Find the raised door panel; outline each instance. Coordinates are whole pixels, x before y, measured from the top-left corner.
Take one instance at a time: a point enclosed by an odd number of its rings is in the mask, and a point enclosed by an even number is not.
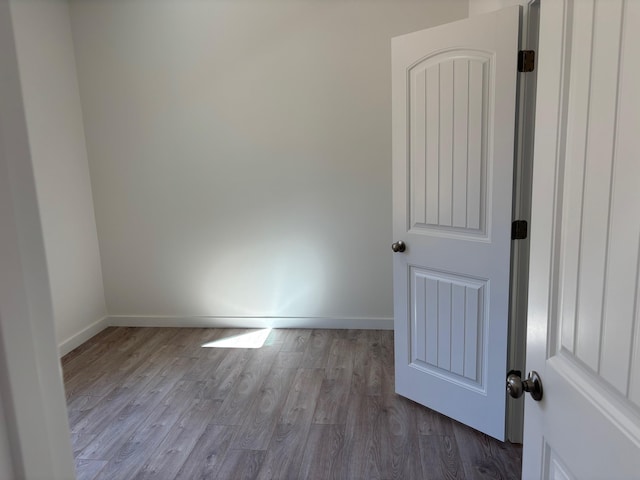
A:
[[[486,387],[483,377],[486,347],[486,308],[488,307],[487,284],[486,280],[463,276],[458,276],[416,267],[411,267],[411,340],[411,366],[449,382],[463,386],[484,393]]]
[[[640,120],[639,107],[619,101],[620,95],[636,87],[621,61],[621,53],[612,56],[611,52],[620,52],[625,41],[623,1],[596,2],[584,0],[573,4],[575,19],[572,39],[571,94],[568,99],[567,142],[565,161],[563,221],[560,232],[562,243],[559,294],[559,320],[556,325],[557,341],[553,352],[572,362],[574,367],[602,383],[602,388],[613,390],[620,401],[640,407],[640,398],[635,390],[635,379],[640,373],[637,363],[638,347],[638,280],[640,253],[640,218],[632,213],[632,206],[640,205],[640,189],[637,182],[640,177],[640,164],[629,149],[630,142],[634,142]]]
[[[408,139],[410,163],[408,229],[414,233],[437,234],[460,234],[485,237],[489,219],[487,173],[488,145],[487,136],[491,119],[488,107],[492,101],[493,57],[488,52],[453,49],[424,58],[410,68],[407,76],[409,97]]]

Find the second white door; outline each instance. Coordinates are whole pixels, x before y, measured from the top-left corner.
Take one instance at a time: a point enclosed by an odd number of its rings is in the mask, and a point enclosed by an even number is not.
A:
[[[517,67],[520,7],[513,7],[493,13],[394,38],[392,44],[393,118],[393,187],[394,237],[397,251],[394,255],[394,276],[396,392],[501,440],[505,437],[505,385],[508,333],[512,195]]]
[[[536,120],[527,350],[527,368],[541,374],[545,397],[539,402],[526,398],[522,479],[634,480],[640,478],[640,213],[640,91],[640,66],[635,50],[640,43],[640,2],[633,0],[546,0],[541,3],[540,50]]]

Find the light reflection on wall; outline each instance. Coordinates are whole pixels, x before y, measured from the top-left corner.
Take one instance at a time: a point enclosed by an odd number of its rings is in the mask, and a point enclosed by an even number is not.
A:
[[[262,239],[258,242],[237,243],[217,253],[210,261],[210,266],[204,279],[201,294],[201,301],[204,309],[209,315],[224,316],[280,317],[322,315],[326,292],[326,263],[330,257],[326,253],[325,247],[308,238],[296,237],[284,239],[280,238]]]

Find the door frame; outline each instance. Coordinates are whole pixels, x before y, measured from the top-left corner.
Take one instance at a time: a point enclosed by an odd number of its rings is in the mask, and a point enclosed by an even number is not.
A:
[[[530,225],[532,203],[531,198],[532,191],[537,72],[537,67],[533,72],[519,73],[517,90],[518,94],[517,107],[512,215],[514,220],[525,220]],[[513,241],[511,251],[511,282],[507,370],[518,370],[524,374],[525,370],[527,324],[530,235],[526,239]],[[538,51],[540,0],[529,0],[522,8],[519,49]],[[506,439],[513,443],[523,443],[524,410],[524,401],[507,396],[506,427]]]
[[[23,101],[15,44],[10,4],[8,0],[0,0],[0,62],[2,66],[0,86],[0,364],[0,414],[5,422],[7,432],[0,432],[9,442],[9,452],[0,452],[3,461],[12,463],[2,467],[12,470],[15,478],[36,478],[67,479],[76,478],[68,425],[66,404],[56,341],[50,286]]]
[[[519,74],[517,90],[518,95],[515,139],[512,218],[516,220],[526,220],[530,226],[533,167],[537,75],[537,69],[532,72]],[[525,371],[528,297],[529,256],[530,238],[512,242],[511,253],[511,284],[509,318],[509,330],[507,370]],[[538,51],[540,0],[515,1],[503,0],[500,8],[519,3],[522,8],[519,49]],[[523,400],[507,397],[506,412],[506,439],[513,443],[523,443],[524,405]],[[489,9],[476,12],[480,15],[493,9]]]

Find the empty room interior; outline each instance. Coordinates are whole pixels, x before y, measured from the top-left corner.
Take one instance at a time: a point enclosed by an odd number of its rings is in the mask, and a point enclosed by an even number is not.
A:
[[[78,478],[424,478],[492,476],[514,478],[520,474],[520,446],[499,442],[395,394],[393,364],[393,319],[390,38],[469,17],[467,1],[202,1],[15,1],[9,2],[50,282],[56,340],[62,360],[70,433]],[[263,348],[246,348],[252,341]]]
[[[2,156],[24,156],[25,171],[2,164],[0,191],[14,202],[18,257],[0,256],[4,272],[20,272],[19,289],[2,297],[5,318],[21,313],[35,321],[2,326],[4,366],[1,373],[0,478],[46,479],[441,479],[522,478],[524,399],[507,398],[505,374],[523,375],[526,338],[528,239],[513,247],[512,220],[530,217],[532,134],[522,133],[533,119],[535,83],[516,80],[517,47],[538,36],[527,25],[535,0],[0,0],[0,88]],[[506,45],[458,47],[444,24],[492,42],[500,23],[513,41]],[[510,385],[512,396],[535,397],[536,383],[530,379]],[[503,55],[513,59],[513,74],[502,80]],[[454,22],[486,18],[484,27]],[[490,159],[506,152],[509,168]],[[513,123],[483,123],[503,116]],[[411,160],[403,171],[405,149]]]

